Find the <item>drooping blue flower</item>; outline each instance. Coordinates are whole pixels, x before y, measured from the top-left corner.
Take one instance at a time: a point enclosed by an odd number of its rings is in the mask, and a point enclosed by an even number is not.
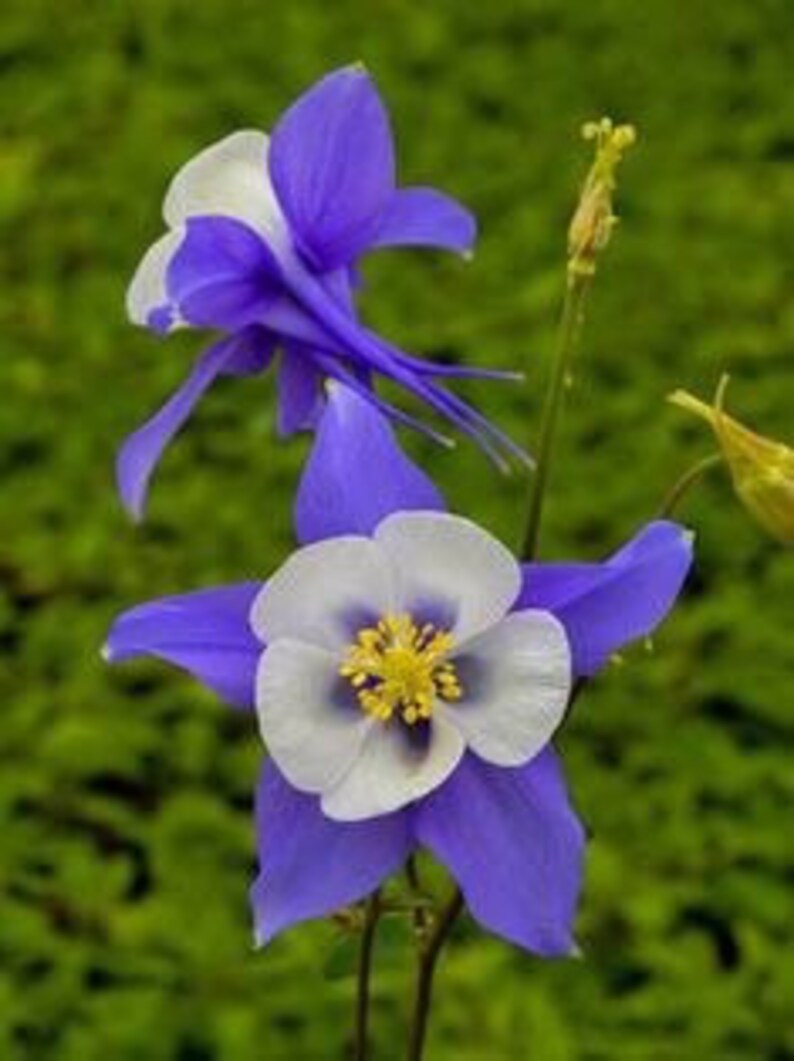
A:
[[[300,550],[265,583],[248,583],[155,601],[122,614],[111,630],[105,653],[112,662],[152,654],[184,668],[238,707],[256,710],[269,751],[256,796],[260,872],[251,892],[257,939],[262,944],[291,924],[331,912],[370,893],[419,846],[429,848],[457,879],[472,913],[486,928],[536,953],[549,956],[571,954],[584,848],[584,831],[569,801],[559,760],[549,741],[561,720],[573,681],[594,674],[614,651],[654,630],[672,606],[691,564],[691,536],[675,523],[655,522],[642,529],[627,545],[602,564],[517,564],[503,546],[471,522],[449,514],[432,482],[399,450],[387,421],[355,392],[333,385],[295,504]]]
[[[279,427],[283,434],[315,426],[323,401],[322,380],[338,379],[395,417],[440,438],[435,432],[379,399],[372,386],[376,375],[393,380],[479,442],[496,459],[524,455],[505,435],[443,385],[445,377],[511,377],[507,373],[435,364],[406,355],[358,322],[354,300],[357,261],[368,251],[391,246],[429,246],[468,255],[476,237],[474,217],[454,199],[430,187],[397,187],[393,142],[388,116],[368,74],[358,66],[341,69],[323,78],[295,102],[278,121],[271,137],[253,129],[236,132],[199,153],[178,172],[167,192],[162,210],[168,231],[145,254],[128,289],[127,306],[132,321],[162,334],[183,326],[213,329],[223,335],[200,356],[187,380],[155,415],[125,442],[118,459],[118,483],[123,502],[134,515],[141,515],[150,476],[164,448],[185,422],[197,401],[218,376],[262,373],[279,350]]]

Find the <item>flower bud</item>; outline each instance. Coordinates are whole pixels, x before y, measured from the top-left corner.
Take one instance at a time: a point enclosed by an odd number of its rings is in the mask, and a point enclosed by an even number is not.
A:
[[[794,451],[783,443],[768,439],[753,432],[723,411],[723,400],[729,377],[724,376],[720,382],[713,405],[708,405],[687,392],[678,390],[668,397],[671,402],[696,414],[708,422],[714,432],[730,470],[736,492],[752,516],[775,538],[786,545],[794,545]]]
[[[569,271],[573,275],[591,275],[595,272],[597,253],[606,246],[618,219],[613,212],[613,195],[616,184],[615,173],[624,153],[636,140],[636,131],[632,125],[619,125],[615,127],[608,117],[596,122],[587,122],[582,129],[583,139],[595,141],[595,158],[582,188],[579,201],[569,227],[568,238]]]

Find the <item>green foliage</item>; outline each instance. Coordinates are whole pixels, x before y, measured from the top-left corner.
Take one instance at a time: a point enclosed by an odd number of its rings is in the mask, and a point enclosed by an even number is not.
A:
[[[784,0],[659,0],[434,2],[187,0],[9,0],[1,22],[0,248],[0,578],[0,1057],[9,1061],[220,1061],[343,1058],[348,1050],[352,981],[323,975],[338,930],[329,924],[302,927],[260,954],[252,949],[246,893],[253,869],[251,795],[260,755],[251,719],[230,713],[186,678],[149,663],[108,673],[97,655],[109,620],[120,608],[159,594],[267,573],[290,548],[290,499],[305,444],[275,445],[270,380],[228,381],[217,387],[162,465],[145,525],[130,528],[111,491],[113,449],[181,377],[199,343],[194,335],[159,343],[125,324],[122,291],[139,254],[158,231],[158,204],[167,176],[198,147],[235,127],[268,124],[289,99],[324,70],[357,57],[370,64],[394,112],[405,179],[446,186],[474,207],[482,222],[481,249],[472,265],[423,254],[383,255],[367,264],[366,315],[407,350],[527,370],[527,386],[474,387],[469,392],[517,438],[533,438],[563,280],[564,227],[589,154],[577,140],[579,124],[605,112],[637,124],[641,138],[623,170],[616,208],[624,218],[600,269],[556,465],[543,542],[546,555],[602,556],[649,517],[669,483],[708,446],[697,425],[663,404],[674,385],[709,394],[722,370],[733,373],[732,411],[766,434],[785,437],[791,414],[792,307],[784,286],[785,219],[792,220],[791,113],[784,110],[791,8]],[[685,605],[664,628],[651,655],[639,648],[583,697],[562,740],[574,792],[593,834],[579,932],[586,960],[544,965],[464,925],[442,967],[429,1051],[432,1059],[573,1061],[792,1058],[790,799],[792,559],[760,537],[717,474],[686,505],[699,534],[699,562]],[[498,478],[469,445],[451,456],[405,439],[445,486],[454,505],[517,543],[526,484]],[[381,951],[373,1020],[379,1058],[401,1057],[410,946],[391,932]]]

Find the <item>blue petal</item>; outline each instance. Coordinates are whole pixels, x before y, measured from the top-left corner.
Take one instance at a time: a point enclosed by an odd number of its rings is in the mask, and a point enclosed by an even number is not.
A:
[[[530,564],[524,566],[524,586],[515,609],[542,608],[553,612],[564,624],[572,647],[574,672],[579,676],[590,676],[603,666],[610,656],[626,644],[648,635],[660,624],[674,604],[691,565],[693,552],[692,535],[679,524],[658,520],[647,525],[623,548],[602,564]]]
[[[189,218],[186,224],[186,235],[170,260],[166,273],[166,287],[169,299],[180,318],[195,326],[232,330],[260,321],[282,290],[280,269],[271,251],[260,235],[238,220],[221,216]]]
[[[528,950],[547,957],[568,955],[575,951],[572,929],[581,882],[585,841],[584,830],[569,802],[564,779],[556,754],[549,746],[528,764],[518,768],[493,767],[469,753],[448,781],[417,806],[414,828],[417,840],[428,847],[457,879],[472,915],[487,929]]]
[[[298,431],[315,429],[323,406],[322,380],[307,348],[295,341],[285,345],[278,373],[278,429],[280,435],[287,436]]]
[[[116,466],[117,483],[122,502],[135,520],[142,517],[150,479],[164,450],[188,419],[198,401],[219,375],[250,372],[258,365],[260,371],[268,365],[273,353],[273,337],[262,329],[249,329],[209,347],[196,361],[192,371],[183,384],[149,420],[125,440],[118,454]]]
[[[298,922],[327,915],[368,895],[388,876],[403,864],[412,848],[408,813],[401,812],[360,822],[343,823],[332,820],[322,813],[318,797],[299,792],[286,782],[270,760],[263,767],[257,793],[256,810],[259,863],[259,875],[251,890],[256,942],[262,946],[283,930]]]
[[[247,582],[153,601],[131,609],[117,618],[110,631],[104,650],[105,657],[111,664],[142,656],[157,657],[188,671],[227,702],[238,707],[253,708],[256,668],[264,646],[252,633],[248,620],[250,609],[263,583]]]
[[[468,210],[451,197],[432,188],[415,187],[397,190],[383,214],[373,247],[401,246],[429,246],[464,254],[470,253],[476,240],[477,230],[476,220]]]
[[[378,228],[380,217],[394,190],[395,168],[392,138],[388,117],[371,79],[361,67],[353,66],[336,71],[322,79],[297,100],[277,123],[272,136],[269,154],[270,175],[280,203],[289,221],[300,250],[314,268],[324,271],[350,263],[370,243]]]
[[[345,534],[370,535],[381,520],[393,512],[403,510],[445,510],[444,500],[434,484],[400,449],[389,421],[368,402],[343,384],[329,384],[327,403],[321,417],[314,444],[298,489],[295,510],[297,539],[305,543]]]
[[[259,374],[266,370],[271,362],[280,337],[264,328],[254,326],[239,332],[229,340],[231,352],[221,371],[222,376],[245,377]]]

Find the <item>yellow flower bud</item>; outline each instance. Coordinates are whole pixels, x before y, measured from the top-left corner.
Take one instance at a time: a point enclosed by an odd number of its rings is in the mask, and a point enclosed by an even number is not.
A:
[[[613,194],[616,186],[615,173],[624,153],[636,140],[636,131],[632,125],[614,126],[609,117],[597,122],[587,122],[582,129],[583,139],[595,141],[596,152],[594,161],[583,185],[579,201],[569,227],[568,238],[569,270],[571,274],[591,275],[595,272],[597,253],[607,245],[617,221],[613,211]]]
[[[724,412],[723,403],[728,377],[724,376],[720,382],[713,404],[708,405],[687,392],[678,389],[668,397],[671,402],[698,415],[710,424],[720,445],[724,457],[729,467],[737,494],[752,515],[773,537],[787,545],[794,545],[794,451],[783,443],[768,439],[753,432]]]

